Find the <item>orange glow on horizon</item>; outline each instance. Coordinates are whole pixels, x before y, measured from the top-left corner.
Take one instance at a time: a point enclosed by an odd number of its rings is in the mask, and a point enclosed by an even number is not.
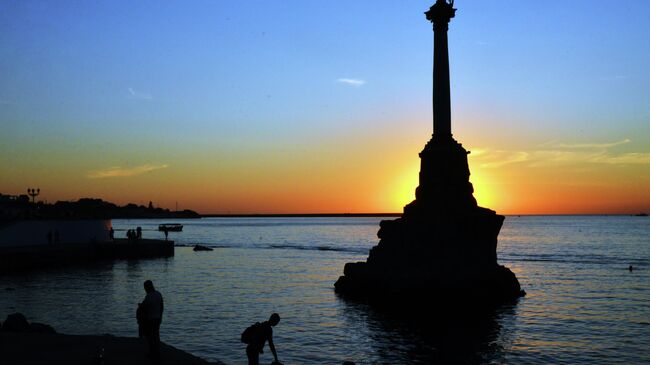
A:
[[[158,207],[174,209],[177,201],[180,209],[192,209],[204,214],[305,213],[347,213],[402,212],[403,207],[415,198],[420,162],[417,154],[426,142],[421,136],[423,131],[402,129],[397,121],[370,133],[363,131],[353,134],[333,135],[308,144],[281,147],[259,147],[238,151],[221,150],[210,146],[195,146],[190,150],[158,160],[141,156],[139,161],[116,172],[119,162],[94,160],[91,153],[58,156],[50,162],[42,153],[40,160],[27,153],[23,160],[1,167],[13,174],[0,176],[0,192],[4,194],[23,194],[27,186],[41,187],[41,199],[51,202],[89,197],[101,198],[121,205],[131,203],[147,205],[150,200]],[[624,155],[627,159],[613,159],[603,162],[602,151],[586,154],[583,145],[575,151],[558,150],[529,151],[502,144],[500,148],[481,149],[466,143],[473,153],[468,156],[475,198],[480,206],[492,209],[501,214],[629,214],[650,211],[650,165],[644,163],[637,154]],[[489,144],[489,139],[469,135],[458,139],[479,140]],[[96,173],[101,168],[110,173]]]

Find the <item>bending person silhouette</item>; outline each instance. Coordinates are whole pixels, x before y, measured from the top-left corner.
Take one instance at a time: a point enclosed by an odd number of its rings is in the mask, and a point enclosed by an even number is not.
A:
[[[280,317],[277,313],[273,313],[270,317],[269,320],[261,323],[258,322],[248,327],[242,334],[241,341],[247,344],[246,352],[249,365],[259,365],[259,354],[263,353],[263,348],[266,341],[268,341],[270,349],[274,357],[274,360],[273,364],[281,364],[278,360],[277,354],[273,340],[273,331],[272,327],[276,326],[280,322]]]
[[[138,312],[137,316],[139,321],[141,332],[147,340],[149,348],[149,352],[148,356],[154,359],[160,359],[160,340],[159,331],[162,319],[163,310],[164,308],[162,295],[157,291],[155,289],[151,280],[146,280],[144,283],[144,288],[147,293],[142,303],[139,304]]]

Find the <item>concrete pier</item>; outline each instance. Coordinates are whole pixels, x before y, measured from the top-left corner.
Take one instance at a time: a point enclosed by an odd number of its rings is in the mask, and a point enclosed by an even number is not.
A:
[[[62,266],[103,260],[126,259],[139,259],[169,257],[174,256],[174,241],[147,239],[138,239],[134,240],[122,239],[117,239],[111,242],[54,244],[49,245],[21,246],[0,248],[0,273],[2,273],[46,267]]]

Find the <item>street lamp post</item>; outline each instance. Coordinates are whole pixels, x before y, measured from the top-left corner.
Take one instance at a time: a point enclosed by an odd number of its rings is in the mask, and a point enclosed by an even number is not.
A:
[[[40,193],[40,188],[35,189],[31,188],[29,188],[27,189],[28,195],[32,197],[32,203],[36,202],[35,201],[35,197],[39,195]]]

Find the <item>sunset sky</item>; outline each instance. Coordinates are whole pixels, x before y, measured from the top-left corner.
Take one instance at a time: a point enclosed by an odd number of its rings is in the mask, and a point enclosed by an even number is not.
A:
[[[156,206],[222,213],[398,212],[414,197],[421,150],[432,134],[431,87],[433,32],[423,13],[435,1],[326,1],[304,0],[264,1],[5,1],[0,2],[0,194],[21,194],[38,186],[47,202],[93,196],[121,204],[154,202]],[[479,204],[507,214],[632,213],[650,210],[650,0],[504,1],[458,0],[449,33],[453,134],[470,153],[471,178]]]

